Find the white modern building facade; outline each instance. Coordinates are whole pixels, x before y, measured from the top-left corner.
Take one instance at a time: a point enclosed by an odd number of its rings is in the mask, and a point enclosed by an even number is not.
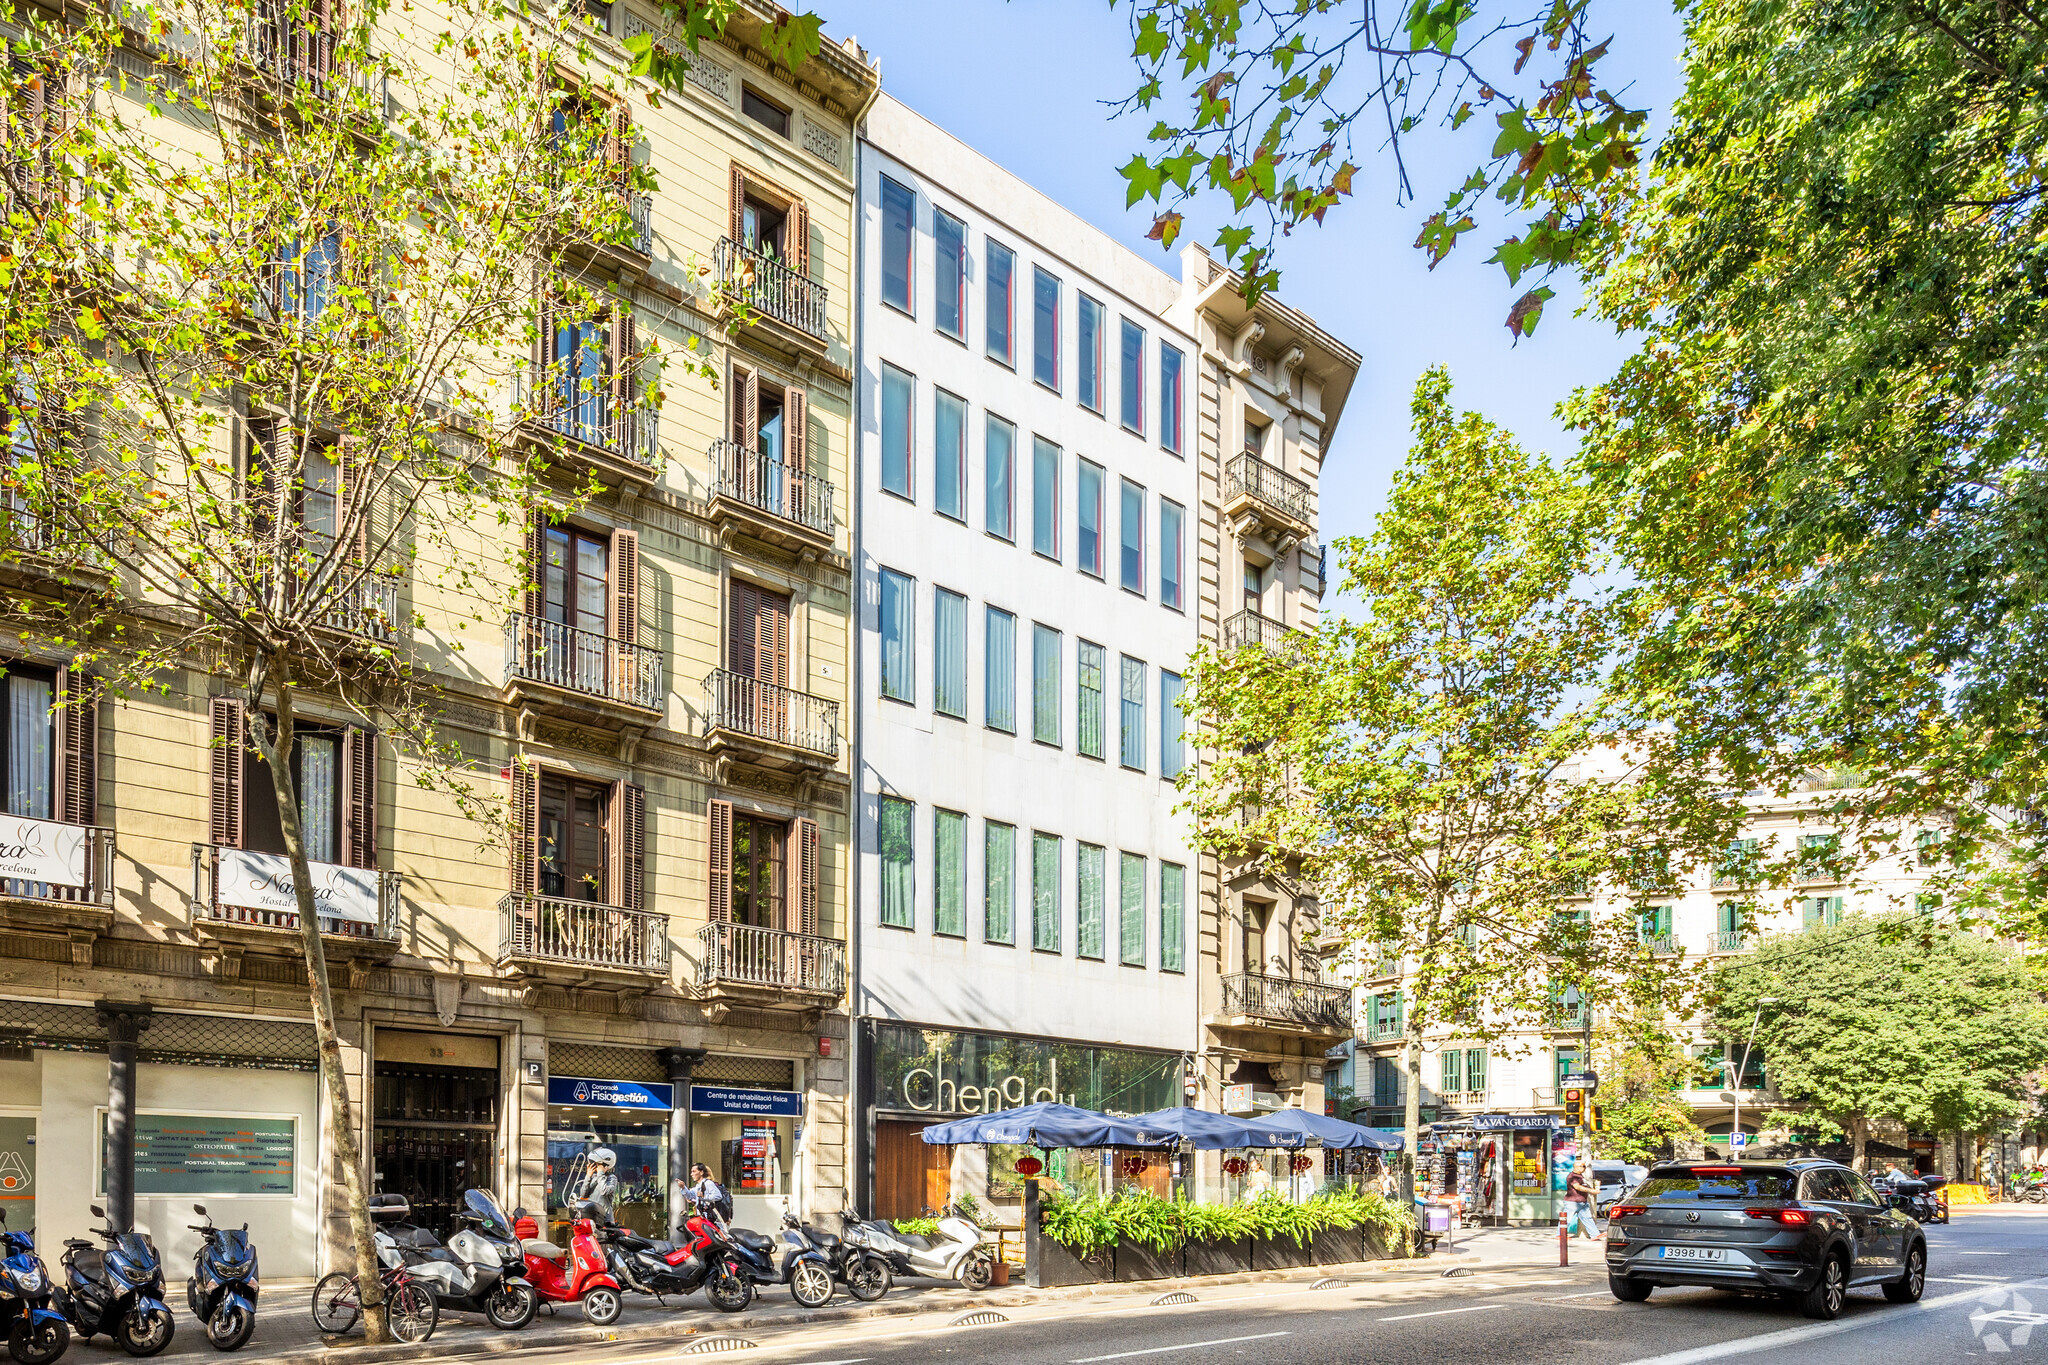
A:
[[[1180,284],[885,94],[869,113],[859,151],[857,548],[860,600],[857,690],[858,920],[854,995],[857,1120],[852,1175],[855,1201],[879,1216],[909,1215],[961,1192],[1001,1204],[1014,1194],[999,1151],[985,1169],[955,1170],[917,1137],[928,1122],[1052,1099],[1127,1113],[1178,1103],[1196,1038],[1195,925],[1197,857],[1173,781],[1195,754],[1175,701],[1196,642],[1197,477],[1191,449],[1193,341],[1162,318],[1180,296]]]

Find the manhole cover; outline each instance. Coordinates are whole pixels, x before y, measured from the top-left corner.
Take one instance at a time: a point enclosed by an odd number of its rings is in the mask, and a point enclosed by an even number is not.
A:
[[[710,1337],[692,1343],[681,1348],[678,1354],[700,1354],[730,1352],[752,1349],[757,1349],[757,1343],[746,1339],[734,1337]]]
[[[1198,1301],[1196,1296],[1184,1291],[1171,1291],[1157,1297],[1151,1301],[1151,1306],[1164,1306],[1194,1303]]]
[[[1317,1280],[1310,1285],[1311,1290],[1318,1290],[1344,1287],[1348,1284],[1347,1280],[1331,1277],[1326,1277]]]
[[[1010,1321],[1006,1316],[993,1310],[983,1309],[962,1314],[951,1321],[950,1325],[957,1327],[988,1325]]]

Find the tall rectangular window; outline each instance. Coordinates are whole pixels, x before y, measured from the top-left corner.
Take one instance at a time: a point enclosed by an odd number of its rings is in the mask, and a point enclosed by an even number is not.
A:
[[[1183,431],[1182,426],[1182,352],[1162,342],[1160,348],[1159,383],[1159,423],[1160,443],[1167,451],[1177,454],[1182,452]]]
[[[1042,269],[1034,267],[1033,330],[1033,378],[1039,383],[1057,392],[1060,386],[1060,281]]]
[[[915,579],[885,568],[880,570],[880,631],[881,635],[880,690],[882,696],[905,702],[914,702],[914,631]]]
[[[881,180],[881,202],[882,298],[885,303],[910,314],[913,310],[912,285],[914,262],[914,225],[916,198],[915,192],[884,175]]]
[[[1078,516],[1077,565],[1083,571],[1098,577],[1102,576],[1102,497],[1103,469],[1084,459],[1077,461],[1077,494]]]
[[[1121,483],[1120,545],[1120,582],[1123,589],[1142,595],[1145,590],[1143,553],[1145,496],[1143,488],[1124,479]]]
[[[1079,398],[1083,405],[1099,413],[1104,409],[1103,382],[1103,334],[1104,310],[1102,304],[1082,293],[1079,298],[1078,330]]]
[[[989,413],[985,419],[985,522],[987,531],[1006,540],[1014,540],[1013,515],[1013,476],[1015,429],[1010,422]]]
[[[1148,672],[1145,662],[1122,655],[1120,685],[1120,765],[1143,772],[1145,765],[1144,751],[1146,746],[1145,712]]]
[[[1061,875],[1061,839],[1056,835],[1034,832],[1032,854],[1033,950],[1057,953],[1062,952],[1060,879]]]
[[[912,457],[914,394],[914,376],[885,362],[882,367],[882,396],[881,429],[882,453],[881,485],[884,490],[906,498],[914,498],[912,483]]]
[[[965,400],[943,390],[934,390],[934,504],[937,512],[962,522],[966,521],[965,504],[967,405]]]
[[[1185,970],[1184,928],[1186,871],[1183,865],[1161,862],[1159,915],[1160,969],[1164,972],[1180,973]]]
[[[985,238],[986,277],[985,296],[986,326],[986,348],[988,356],[1006,365],[1014,366],[1014,289],[1015,257],[1011,249]]]
[[[1122,427],[1142,436],[1145,391],[1144,370],[1145,333],[1143,328],[1125,317],[1121,320],[1120,353],[1120,418]]]
[[[1184,716],[1177,704],[1183,690],[1183,678],[1177,673],[1162,668],[1160,672],[1160,777],[1170,780],[1176,779],[1185,768],[1184,743]]]
[[[935,284],[934,293],[936,327],[942,332],[959,340],[965,340],[966,255],[967,237],[965,223],[951,215],[935,208],[933,218]]]
[[[1146,859],[1139,855],[1121,852],[1119,886],[1120,908],[1120,960],[1123,965],[1142,967],[1146,966],[1145,921],[1145,887]]]
[[[1085,959],[1100,960],[1104,957],[1105,913],[1104,895],[1105,851],[1101,846],[1079,843],[1077,849],[1077,955]]]
[[[966,626],[966,599],[963,595],[941,588],[934,594],[934,710],[942,714],[965,720],[967,711]]]
[[[989,728],[1009,733],[1015,733],[1015,615],[990,605],[986,609],[985,632],[985,723]]]
[[[1034,436],[1033,503],[1033,552],[1055,560],[1060,557],[1058,531],[1060,447],[1040,437]]]
[[[1103,757],[1104,725],[1104,682],[1105,652],[1103,647],[1083,640],[1079,642],[1077,674],[1077,748],[1082,755],[1099,759]]]
[[[914,802],[883,794],[879,802],[878,841],[882,875],[880,902],[881,923],[888,926],[914,930],[914,863],[913,846]]]
[[[964,937],[966,933],[966,816],[958,812],[934,809],[933,933],[941,936]]]
[[[1061,685],[1061,633],[1046,626],[1033,623],[1033,740],[1058,747],[1062,744],[1059,701]]]
[[[1485,1091],[1487,1083],[1487,1065],[1488,1051],[1484,1048],[1466,1048],[1466,1085],[1470,1091]]]
[[[1160,595],[1161,604],[1177,610],[1183,608],[1184,547],[1184,509],[1177,503],[1162,498],[1160,505],[1158,551]]]
[[[1012,825],[986,820],[984,846],[984,942],[1008,945],[1014,943],[1014,914],[1016,830]]]

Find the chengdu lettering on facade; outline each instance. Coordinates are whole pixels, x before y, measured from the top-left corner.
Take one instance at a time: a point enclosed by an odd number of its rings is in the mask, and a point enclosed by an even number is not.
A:
[[[1179,1103],[1180,1054],[1149,1050],[1085,1046],[1004,1035],[927,1029],[903,1025],[878,1025],[875,1031],[874,1065],[878,1109],[935,1117],[994,1113],[1035,1103],[1056,1102],[1101,1112],[1126,1114],[1152,1111]]]

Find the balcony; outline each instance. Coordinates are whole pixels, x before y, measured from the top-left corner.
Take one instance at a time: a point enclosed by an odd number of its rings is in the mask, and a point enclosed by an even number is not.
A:
[[[1639,942],[1649,955],[1656,957],[1676,955],[1682,951],[1674,934],[1654,934],[1640,937]]]
[[[344,636],[389,644],[396,640],[400,610],[398,585],[395,579],[383,576],[372,576],[359,583],[325,614],[322,624],[325,629]]]
[[[705,678],[706,740],[714,752],[727,752],[757,766],[788,769],[825,769],[837,763],[840,748],[838,703],[719,668]]]
[[[363,66],[344,66],[334,58],[335,35],[322,30],[311,13],[291,14],[284,4],[266,0],[251,11],[241,43],[242,58],[276,90],[302,89],[318,100],[334,100],[347,89],[368,90],[369,73]]]
[[[500,901],[501,937],[498,961],[503,968],[572,985],[611,988],[638,985],[647,989],[667,979],[669,960],[668,916],[570,898],[514,891]]]
[[[1762,883],[1761,867],[1753,857],[1726,861],[1716,866],[1711,877],[1711,889],[1744,889],[1756,887]]]
[[[0,846],[0,860],[22,871],[36,871],[40,877],[0,877],[0,928],[39,931],[74,931],[89,953],[91,936],[111,925],[114,914],[113,870],[116,846],[113,829],[101,826],[82,826],[18,817],[0,817]],[[61,872],[61,880],[47,879]]]
[[[506,627],[505,693],[509,702],[556,711],[574,719],[630,719],[644,722],[658,718],[666,703],[661,652],[539,617],[517,614],[508,619]]]
[[[251,948],[289,956],[301,951],[301,925],[287,857],[197,842],[192,845],[192,891],[189,908],[193,936],[222,947],[219,975],[237,978],[242,954]],[[393,956],[399,942],[400,873],[311,862],[315,902],[336,912],[320,916],[320,929],[327,957],[348,962],[350,989],[360,989],[370,965]]]
[[[1744,930],[1722,930],[1715,935],[1715,951],[1722,953],[1734,953],[1747,951],[1751,946],[1750,937]]]
[[[1589,1011],[1584,1001],[1555,1002],[1552,1007],[1550,1027],[1556,1031],[1580,1031],[1587,1027],[1589,1020]]]
[[[530,376],[532,409],[524,423],[526,438],[551,447],[556,455],[613,479],[653,482],[661,470],[658,415],[652,408],[617,403],[608,389],[589,387],[592,381],[561,373],[554,367],[536,366]]]
[[[807,350],[821,350],[829,340],[827,313],[828,291],[824,284],[809,279],[782,260],[722,237],[714,249],[714,267],[718,284],[740,305]]]
[[[1225,619],[1221,625],[1220,641],[1223,648],[1227,650],[1254,647],[1270,651],[1277,650],[1286,644],[1294,633],[1278,621],[1254,612],[1244,611]]]
[[[710,999],[765,1008],[823,1009],[837,1002],[844,993],[846,981],[845,944],[833,939],[741,924],[713,922],[698,931],[699,956],[696,983],[700,994]]]
[[[1254,973],[1238,973],[1222,977],[1222,1015],[1234,1025],[1310,1033],[1342,1035],[1352,1032],[1352,993],[1350,987]]]
[[[1313,494],[1309,485],[1248,452],[1232,458],[1226,465],[1221,491],[1222,515],[1239,537],[1255,532],[1274,542],[1283,552],[1308,539],[1313,534]]]
[[[709,452],[712,472],[711,515],[722,526],[730,523],[758,539],[795,548],[830,548],[834,534],[834,485],[729,439],[713,442]]]

